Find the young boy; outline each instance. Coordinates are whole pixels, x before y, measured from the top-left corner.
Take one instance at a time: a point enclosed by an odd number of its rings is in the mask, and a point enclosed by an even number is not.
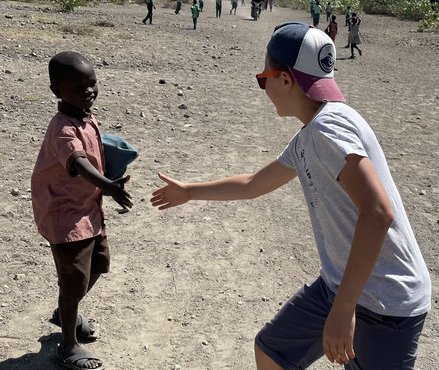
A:
[[[75,369],[104,369],[103,362],[79,345],[77,336],[83,334],[81,324],[85,319],[78,315],[78,304],[96,282],[101,273],[108,273],[110,259],[101,204],[103,195],[109,195],[124,208],[132,207],[130,196],[124,189],[125,183],[129,180],[129,176],[112,181],[103,176],[104,170],[104,162],[102,142],[95,117],[89,112],[98,94],[97,80],[92,64],[81,54],[67,50],[56,55],[49,61],[50,88],[60,101],[57,114],[50,121],[32,174],[31,185],[34,217],[40,234],[49,241],[57,270],[59,287],[58,308],[54,313],[52,320],[62,326],[63,339],[58,349],[57,358],[63,367]],[[85,339],[96,339],[92,328]]]
[[[277,158],[254,174],[243,174],[203,183],[184,183],[163,175],[158,176],[168,184],[154,192],[151,199],[152,205],[162,210],[194,200],[227,200],[250,199],[271,192],[298,176],[303,188],[321,264],[321,275],[311,283],[306,285],[285,304],[279,312],[257,335],[255,349],[257,370],[305,369],[323,355],[348,369],[385,370],[394,369],[414,369],[418,339],[430,304],[431,286],[428,272],[379,143],[368,124],[355,110],[348,106],[334,79],[335,45],[324,32],[302,23],[287,23],[276,27],[268,45],[264,72],[257,75],[258,83],[275,106],[280,116],[294,116],[302,122],[303,126]]]
[[[193,6],[192,4],[191,9],[193,24],[193,29],[196,30],[197,22],[197,20],[199,16],[200,11],[199,7],[197,3],[197,0],[193,0]]]

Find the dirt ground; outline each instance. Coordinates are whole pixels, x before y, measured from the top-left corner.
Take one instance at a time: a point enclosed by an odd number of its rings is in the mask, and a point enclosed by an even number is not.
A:
[[[241,370],[254,369],[253,338],[262,326],[296,290],[318,273],[319,266],[306,208],[298,181],[258,200],[236,202],[197,202],[161,213],[150,206],[150,195],[161,183],[155,174],[160,171],[182,180],[206,180],[229,174],[253,171],[274,159],[301,125],[297,120],[277,117],[275,110],[253,77],[262,70],[266,44],[275,25],[291,19],[310,21],[308,13],[274,7],[273,12],[263,11],[260,21],[250,21],[250,3],[238,7],[237,15],[229,15],[229,1],[223,1],[223,15],[216,19],[213,0],[207,0],[196,31],[192,30],[190,7],[184,3],[180,16],[157,1],[152,25],[142,25],[146,6],[102,4],[96,7],[79,8],[72,14],[62,14],[50,5],[0,1],[0,143],[2,180],[0,186],[0,370],[55,370],[54,355],[61,331],[47,321],[57,301],[56,275],[51,253],[33,223],[30,195],[30,176],[48,122],[56,110],[56,100],[48,87],[47,64],[53,54],[67,49],[82,52],[94,62],[101,90],[94,107],[102,131],[124,135],[140,152],[140,157],[128,168],[131,179],[128,188],[136,202],[132,211],[121,215],[111,198],[104,201],[112,257],[111,273],[102,278],[80,306],[81,313],[100,321],[101,338],[86,347],[102,358],[108,370],[228,369]],[[420,342],[418,370],[436,370],[439,362],[439,243],[439,74],[439,34],[416,33],[416,23],[399,21],[392,18],[362,14],[363,56],[351,61],[345,45],[348,34],[339,15],[337,79],[349,102],[367,118],[381,142],[432,276],[433,302]],[[338,368],[323,359],[311,367],[316,370]]]

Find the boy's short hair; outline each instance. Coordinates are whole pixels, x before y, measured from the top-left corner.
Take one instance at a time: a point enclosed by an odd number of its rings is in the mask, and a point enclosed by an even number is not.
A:
[[[78,67],[82,64],[87,64],[91,65],[90,61],[86,57],[79,53],[72,51],[66,51],[56,54],[49,62],[49,72],[50,84],[54,86],[65,79],[69,75],[78,71]]]
[[[269,57],[281,64],[287,67],[300,87],[307,97],[315,101],[323,102],[326,101],[346,101],[340,90],[334,78],[334,69],[336,57],[336,52],[334,43],[328,35],[318,29],[306,24],[297,22],[289,22],[276,27],[267,46],[267,52]]]

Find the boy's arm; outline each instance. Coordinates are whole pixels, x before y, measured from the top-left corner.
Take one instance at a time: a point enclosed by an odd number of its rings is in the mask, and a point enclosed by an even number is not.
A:
[[[151,200],[152,205],[159,208],[161,210],[180,205],[192,200],[215,200],[219,201],[247,199],[251,199],[270,192],[278,188],[293,179],[297,175],[294,170],[284,167],[275,160],[254,174],[242,174],[211,181],[198,183],[184,183],[173,179],[162,174],[158,174],[160,178],[168,184],[155,191]]]
[[[358,216],[349,257],[345,269],[343,277],[324,327],[323,340],[325,354],[331,362],[335,361],[341,364],[346,362],[355,357],[353,346],[353,340],[355,325],[355,309],[357,302],[373,268],[388,230],[393,220],[393,213],[391,203],[377,174],[371,162],[368,158],[352,154],[347,156],[347,162],[339,176],[340,183],[357,208]]]
[[[87,158],[83,157],[79,157],[74,160],[73,165],[78,174],[80,175],[89,182],[101,189],[104,195],[110,195],[118,204],[124,208],[131,208],[133,204],[130,199],[132,197],[125,191],[124,187],[125,183],[129,181],[129,176],[113,181],[100,174],[98,170],[93,166]]]

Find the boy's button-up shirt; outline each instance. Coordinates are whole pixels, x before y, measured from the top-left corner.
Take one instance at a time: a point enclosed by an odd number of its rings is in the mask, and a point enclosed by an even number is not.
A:
[[[58,112],[50,122],[37,159],[31,179],[32,201],[34,216],[40,234],[53,244],[83,240],[100,234],[103,226],[102,199],[102,194],[101,190],[77,174],[73,165],[74,160],[79,157],[86,157],[102,175],[105,167],[103,149],[97,122],[93,115],[80,119]]]

